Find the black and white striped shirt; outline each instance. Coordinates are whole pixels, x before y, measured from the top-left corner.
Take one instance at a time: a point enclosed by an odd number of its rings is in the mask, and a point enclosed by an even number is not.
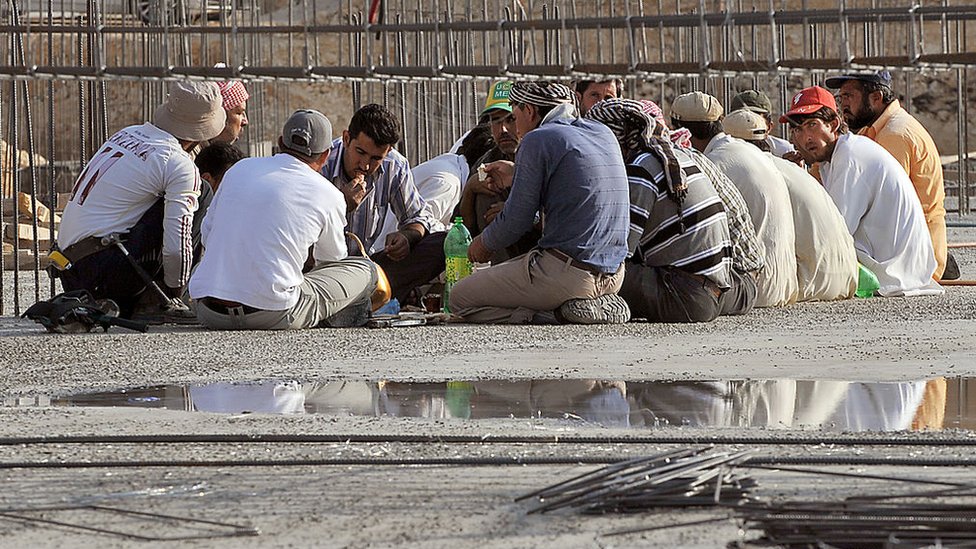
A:
[[[723,204],[709,179],[698,167],[689,153],[681,149],[675,149],[675,155],[687,179],[688,192],[680,207],[668,196],[663,166],[653,154],[641,153],[628,162],[627,168],[630,196],[630,225],[628,245],[632,259],[645,265],[659,267],[672,266],[693,274],[705,276],[722,288],[730,288],[731,248],[728,222]]]

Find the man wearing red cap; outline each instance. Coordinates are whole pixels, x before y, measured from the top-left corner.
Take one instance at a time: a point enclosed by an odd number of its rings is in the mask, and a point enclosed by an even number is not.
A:
[[[937,266],[933,249],[921,207],[907,174],[894,158],[878,144],[868,138],[848,133],[843,125],[832,94],[826,89],[814,86],[800,91],[793,98],[789,110],[780,118],[780,122],[789,124],[793,143],[807,164],[819,162],[822,183],[843,217],[854,240],[858,261],[878,277],[880,284],[879,294],[883,296],[940,295],[944,290],[931,278]]]

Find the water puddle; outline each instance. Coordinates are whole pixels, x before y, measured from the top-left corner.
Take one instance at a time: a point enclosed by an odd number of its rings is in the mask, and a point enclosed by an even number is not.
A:
[[[689,382],[576,380],[478,381],[423,383],[348,381],[314,383],[278,380],[245,384],[223,383],[183,386],[159,386],[54,398],[49,401],[54,406],[138,407],[225,413],[317,414],[377,417],[457,418],[474,420],[485,418],[550,418],[616,427],[650,428],[676,425],[721,428],[818,429],[828,431],[881,431],[959,428],[976,429],[976,379],[938,378],[905,382],[865,382],[790,380],[730,380]],[[5,406],[31,405],[9,400]]]

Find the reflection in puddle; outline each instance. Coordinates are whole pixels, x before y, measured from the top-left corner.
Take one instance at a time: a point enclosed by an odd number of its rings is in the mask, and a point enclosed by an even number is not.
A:
[[[558,418],[612,427],[648,428],[670,426],[793,429],[819,429],[829,431],[878,431],[965,428],[976,426],[976,409],[970,410],[968,395],[972,391],[976,404],[976,382],[966,379],[938,379],[904,382],[862,382],[790,380],[741,380],[696,382],[567,380],[494,381],[419,383],[348,381],[303,384],[295,381],[272,381],[250,384],[217,383],[204,385],[150,387],[107,393],[92,393],[51,400],[55,406],[122,406],[225,413],[320,414],[338,415],[476,419],[485,418]]]

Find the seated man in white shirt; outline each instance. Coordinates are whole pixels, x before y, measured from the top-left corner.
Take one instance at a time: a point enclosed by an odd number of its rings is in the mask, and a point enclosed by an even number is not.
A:
[[[333,134],[329,120],[317,110],[298,110],[286,122],[279,141],[281,153],[269,158],[244,158],[227,171],[202,226],[202,240],[206,251],[190,282],[190,295],[198,302],[197,317],[204,326],[214,329],[296,329],[326,326],[335,327],[364,325],[369,316],[370,296],[376,285],[376,272],[369,258],[348,258],[344,232],[346,204],[342,193],[319,173],[329,156]],[[305,273],[302,267],[310,263],[314,265]]]
[[[165,102],[155,110],[152,122],[123,128],[101,145],[73,186],[70,200],[65,208],[58,236],[58,248],[67,261],[62,270],[51,272],[60,278],[65,291],[86,289],[97,299],[111,299],[119,305],[122,317],[130,318],[147,285],[120,249],[112,243],[112,237],[118,235],[129,253],[151,277],[161,276],[163,292],[172,297],[180,296],[189,277],[192,263],[193,223],[201,190],[200,175],[189,154],[200,142],[216,137],[224,127],[226,117],[217,85],[210,83],[182,81],[172,83]]]
[[[771,159],[782,175],[788,190],[793,213],[797,269],[798,293],[797,301],[825,301],[850,298],[854,296],[858,281],[858,267],[853,241],[846,224],[829,195],[812,175],[794,163],[770,154]],[[765,120],[757,113],[742,109],[728,115],[722,124],[728,134],[752,144],[763,151],[770,152],[767,137],[768,130]]]
[[[793,142],[807,164],[819,163],[822,183],[843,217],[853,238],[858,261],[877,276],[880,286],[878,293],[883,296],[904,296],[942,294],[944,289],[931,278],[937,267],[932,243],[921,206],[907,173],[892,155],[869,138],[848,133],[838,113],[833,95],[826,89],[814,86],[800,91],[793,97],[790,110],[781,117],[780,122],[789,123]]]
[[[431,232],[441,232],[447,230],[454,217],[455,210],[461,200],[462,192],[472,170],[476,169],[476,162],[495,145],[488,125],[478,125],[465,135],[456,151],[439,155],[412,168],[413,177],[418,191],[426,203],[434,220]],[[393,211],[388,211],[383,229],[374,246],[377,251],[383,250],[387,235],[397,231],[398,221]]]

